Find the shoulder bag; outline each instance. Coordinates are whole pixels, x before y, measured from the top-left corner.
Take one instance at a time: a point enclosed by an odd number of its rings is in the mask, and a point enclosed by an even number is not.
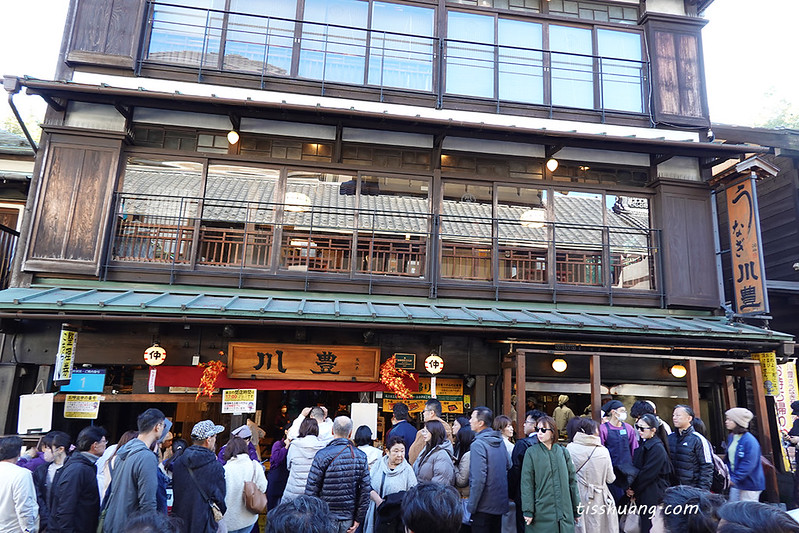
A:
[[[245,481],[244,484],[243,493],[244,503],[247,510],[255,514],[265,513],[267,506],[267,496],[258,487],[255,481],[256,479],[256,461],[251,461],[253,468],[253,476],[252,481]]]
[[[187,467],[188,472],[197,486],[203,499],[207,502],[212,511],[214,520],[217,522],[220,522],[224,516],[217,504],[208,497],[205,492],[202,486],[198,481],[192,469]]]

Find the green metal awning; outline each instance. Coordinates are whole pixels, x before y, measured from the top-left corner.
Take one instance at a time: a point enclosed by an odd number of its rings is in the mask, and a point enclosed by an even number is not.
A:
[[[319,325],[345,323],[355,325],[435,326],[443,329],[468,327],[513,330],[608,334],[630,334],[665,337],[708,338],[762,342],[779,342],[793,339],[790,335],[732,321],[725,317],[699,311],[460,299],[431,299],[411,297],[241,289],[227,289],[203,287],[53,280],[59,283],[44,282],[27,288],[10,288],[0,292],[0,316],[14,318],[87,319],[179,318],[186,321],[210,319],[308,323]]]

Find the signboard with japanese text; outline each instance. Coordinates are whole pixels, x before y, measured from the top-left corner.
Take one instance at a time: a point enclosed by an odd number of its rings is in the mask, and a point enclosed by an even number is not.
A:
[[[256,412],[256,389],[223,389],[222,394],[222,406],[221,410],[222,414],[229,413],[235,414],[252,413]]]
[[[416,354],[408,353],[397,353],[393,354],[396,359],[395,368],[400,369],[411,371],[414,371],[416,366]]]
[[[767,396],[775,396],[777,392],[778,381],[777,372],[776,352],[764,352],[762,353],[755,353],[751,354],[751,358],[760,361],[761,372],[764,385],[764,394]]]
[[[437,378],[436,387],[436,398],[442,403],[442,413],[464,413],[463,380],[454,378]],[[401,402],[407,405],[411,413],[423,412],[426,401],[431,398],[431,377],[420,377],[418,391],[412,391],[412,399],[401,399],[391,393],[383,393],[383,412],[391,412],[394,404]]]
[[[789,432],[793,425],[790,406],[792,402],[799,400],[799,383],[797,379],[797,372],[795,363],[786,363],[776,366],[777,384],[777,391],[774,399],[775,401],[776,418],[778,429],[783,434]],[[786,472],[790,472],[790,459],[787,454],[784,446],[781,446],[782,451],[783,463]]]
[[[103,392],[106,374],[106,369],[75,369],[72,373],[71,381],[67,384],[61,386],[60,391],[63,392]]]
[[[379,377],[380,351],[377,347],[318,345],[298,345],[275,343],[230,343],[228,354],[228,378],[299,380],[349,381],[370,382],[377,382]]]
[[[66,385],[70,383],[72,374],[77,336],[78,331],[63,324],[60,334],[58,350],[55,363],[53,380],[53,384],[57,386]]]
[[[97,419],[99,411],[100,402],[102,398],[100,395],[90,395],[68,394],[64,404],[64,418],[83,419]]]
[[[768,303],[765,283],[762,247],[760,241],[760,226],[754,177],[747,176],[743,181],[734,182],[726,188],[726,192],[730,237],[734,298],[736,312],[740,314],[759,314],[768,312]]]

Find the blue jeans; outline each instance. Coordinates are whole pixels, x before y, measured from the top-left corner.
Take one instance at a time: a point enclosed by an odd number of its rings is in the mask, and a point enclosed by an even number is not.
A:
[[[730,487],[729,502],[746,501],[752,501],[757,502],[759,501],[759,497],[762,491],[741,490],[734,487]]]

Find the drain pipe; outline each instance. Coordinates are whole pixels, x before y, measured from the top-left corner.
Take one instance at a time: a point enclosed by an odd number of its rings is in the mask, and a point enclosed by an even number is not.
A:
[[[8,78],[7,77],[3,79],[3,84],[5,89],[8,93],[8,103],[14,115],[34,153],[37,153],[38,147],[30,134],[13,101],[13,96],[20,92],[21,84],[18,78],[14,77]]]

